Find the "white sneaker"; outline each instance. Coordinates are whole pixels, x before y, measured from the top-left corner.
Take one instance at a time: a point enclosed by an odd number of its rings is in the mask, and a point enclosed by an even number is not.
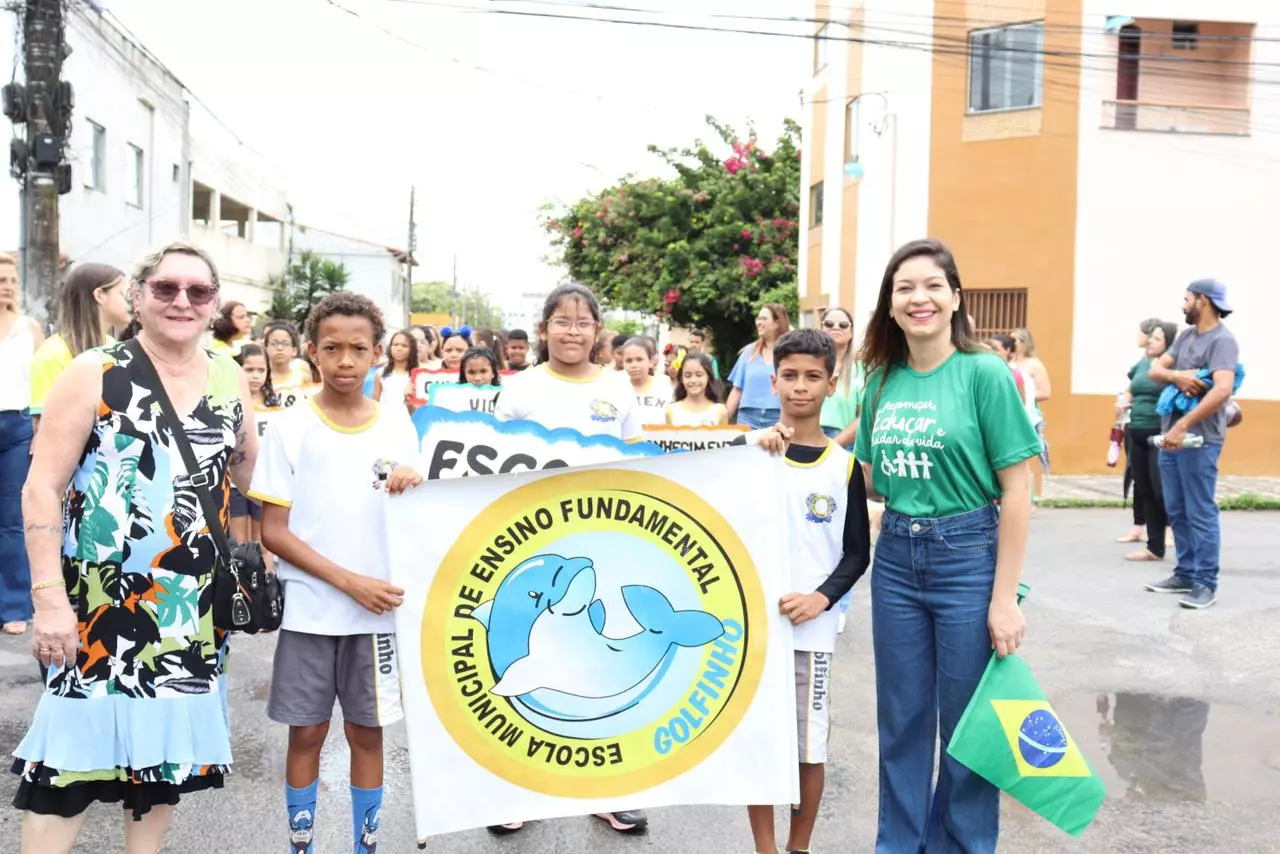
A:
[[[838,618],[838,633],[841,634],[845,631],[847,619],[847,613],[841,613]]]

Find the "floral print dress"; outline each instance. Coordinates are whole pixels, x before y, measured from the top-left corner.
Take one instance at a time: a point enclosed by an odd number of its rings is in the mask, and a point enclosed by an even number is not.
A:
[[[14,771],[22,775],[14,806],[40,813],[74,816],[94,801],[122,801],[138,818],[156,804],[175,804],[182,793],[221,786],[231,760],[224,678],[226,637],[212,625],[212,571],[217,551],[174,438],[174,428],[184,430],[227,522],[229,465],[242,419],[238,366],[229,358],[210,353],[206,393],[179,426],[167,422],[153,392],[144,388],[130,349],[119,343],[96,351],[102,358],[102,396],[94,426],[72,479],[66,502],[62,567],[69,599],[78,616],[80,643],[74,666],[52,670],[29,731],[15,753]]]

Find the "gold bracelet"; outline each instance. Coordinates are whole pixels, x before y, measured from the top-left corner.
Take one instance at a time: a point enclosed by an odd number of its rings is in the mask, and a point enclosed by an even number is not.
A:
[[[30,591],[35,592],[44,589],[48,589],[56,587],[64,587],[66,583],[61,579],[51,579],[33,584]]]

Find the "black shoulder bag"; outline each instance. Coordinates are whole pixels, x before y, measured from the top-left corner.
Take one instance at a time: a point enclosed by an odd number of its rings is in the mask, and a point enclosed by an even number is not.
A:
[[[193,490],[201,505],[208,529],[215,543],[216,551],[213,573],[213,623],[219,629],[253,634],[274,631],[281,626],[284,605],[283,588],[275,574],[267,570],[260,543],[232,543],[223,527],[219,509],[211,494],[212,478],[201,469],[178,416],[149,357],[135,338],[125,344],[139,368],[139,376],[144,386],[154,393],[164,415],[171,425],[173,438],[181,455]]]

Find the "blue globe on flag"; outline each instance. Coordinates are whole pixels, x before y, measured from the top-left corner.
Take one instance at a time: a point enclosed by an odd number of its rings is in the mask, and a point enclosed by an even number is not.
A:
[[[1018,748],[1024,760],[1033,767],[1043,769],[1052,767],[1063,759],[1068,749],[1068,741],[1066,732],[1052,711],[1045,709],[1037,709],[1028,714],[1019,727]]]

